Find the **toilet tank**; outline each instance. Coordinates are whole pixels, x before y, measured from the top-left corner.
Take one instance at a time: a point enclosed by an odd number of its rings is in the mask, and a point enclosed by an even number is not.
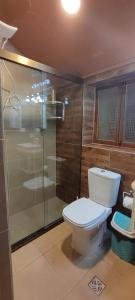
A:
[[[121,175],[117,173],[115,173],[111,171],[106,170],[95,167],[88,169],[88,179],[89,197],[90,199],[106,207],[113,207],[116,203],[118,195],[119,188],[121,177]]]

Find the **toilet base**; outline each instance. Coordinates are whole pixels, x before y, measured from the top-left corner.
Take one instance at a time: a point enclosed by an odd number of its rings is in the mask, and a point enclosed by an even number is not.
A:
[[[75,226],[70,224],[70,227],[71,225],[73,231],[72,234],[72,248],[81,255],[84,256],[90,256],[96,253],[99,249],[100,248],[102,248],[103,244],[103,238],[106,231],[106,222],[105,222],[100,225],[100,226],[95,228],[95,229],[90,230],[86,230]]]

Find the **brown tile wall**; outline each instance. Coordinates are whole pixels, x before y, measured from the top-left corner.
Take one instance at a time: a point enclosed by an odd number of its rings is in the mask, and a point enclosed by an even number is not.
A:
[[[70,85],[70,86],[63,88],[58,92],[57,97],[59,100],[64,101],[64,97],[68,97],[70,103],[66,106],[65,113],[65,118],[64,122],[58,119],[56,126],[56,142],[57,140],[56,152],[57,156],[63,159],[63,161],[57,161],[56,169],[57,179],[58,184],[56,193],[58,197],[68,203],[76,199],[77,196],[79,196],[80,182],[80,168],[81,150],[82,120],[82,116],[83,90],[81,86],[77,85]]]
[[[3,138],[2,121],[1,104],[0,107],[0,300],[13,300],[12,285],[11,265],[10,260],[10,253],[9,240],[8,236],[9,236],[8,230],[7,213],[6,197],[5,186],[4,168],[3,157],[3,145],[4,141]]]
[[[126,210],[122,206],[122,191],[131,191],[131,184],[134,179],[135,181],[135,151],[131,151],[127,149],[124,150],[119,148],[119,149],[115,148],[107,147],[100,145],[92,145],[93,120],[94,116],[94,97],[93,88],[88,88],[87,95],[84,99],[84,105],[83,128],[83,137],[82,156],[81,179],[81,196],[88,196],[88,168],[95,166],[102,168],[108,169],[121,174],[122,176],[118,205],[122,210]]]
[[[83,145],[92,143],[93,131],[94,113],[94,96],[95,90],[94,88],[85,86],[84,89],[84,97],[83,114],[83,120],[82,137],[82,143]]]
[[[101,147],[95,148],[91,146],[83,146],[82,151],[82,159],[81,180],[81,195],[84,196],[88,197],[88,169],[91,167],[96,166],[102,168],[108,169],[121,174],[122,175],[121,186],[119,196],[119,206],[121,207],[122,196],[122,192],[125,191],[129,192],[131,189],[131,184],[132,182],[135,178],[135,153],[130,153],[120,152],[112,149],[104,149]]]

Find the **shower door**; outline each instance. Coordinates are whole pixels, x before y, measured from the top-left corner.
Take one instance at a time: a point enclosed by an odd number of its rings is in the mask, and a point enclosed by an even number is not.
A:
[[[2,96],[3,106],[4,128],[5,150],[5,170],[7,182],[7,195],[9,210],[9,217],[10,229],[11,245],[19,241],[37,231],[45,225],[45,208],[44,185],[49,183],[45,181],[44,172],[45,168],[44,163],[44,157],[45,153],[44,148],[45,144],[44,137],[44,133],[46,129],[46,98],[43,94],[43,89],[41,84],[42,80],[42,72],[19,65],[15,63],[1,61],[2,71]]]
[[[81,145],[82,115],[82,86],[74,78],[73,82],[69,80],[53,74],[54,70],[34,62],[31,68],[32,62],[17,55],[15,59],[9,61],[5,59],[1,60],[1,87],[3,111],[5,158],[5,170],[7,199],[9,210],[10,241],[12,245],[18,243],[24,239],[31,238],[50,226],[58,221],[62,216],[62,211],[65,206],[76,199],[80,194],[80,187]],[[28,62],[28,66],[23,66],[23,61]],[[48,74],[44,69],[50,70]],[[41,68],[38,70],[34,66]]]

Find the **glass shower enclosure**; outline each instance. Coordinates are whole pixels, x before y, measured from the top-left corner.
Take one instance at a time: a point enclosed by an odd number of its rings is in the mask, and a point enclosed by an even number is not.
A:
[[[0,50],[1,78],[1,94],[3,113],[3,126],[4,140],[6,188],[9,211],[9,220],[11,244],[16,245],[22,241],[33,236],[58,222],[61,218],[63,208],[69,203],[76,199],[80,192],[80,172],[81,150],[82,107],[82,97],[83,91],[81,79],[62,75],[54,69],[15,54]]]

